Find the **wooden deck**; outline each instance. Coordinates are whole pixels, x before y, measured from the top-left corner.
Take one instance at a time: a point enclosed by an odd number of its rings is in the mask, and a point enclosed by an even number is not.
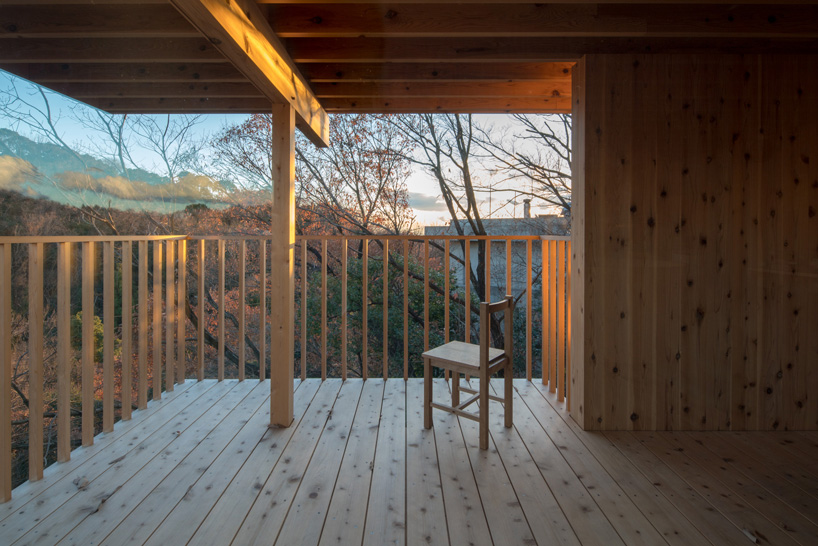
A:
[[[74,451],[71,461],[46,468],[44,481],[20,485],[10,503],[0,505],[0,544],[266,544],[298,545],[325,544],[604,544],[818,544],[818,435],[811,433],[583,433],[541,385],[515,380],[514,429],[503,429],[499,405],[491,415],[490,450],[478,450],[477,423],[436,411],[433,431],[422,429],[421,380],[329,380],[324,383],[311,379],[295,386],[295,425],[286,429],[269,429],[269,381],[189,382],[98,438],[94,446]],[[449,394],[445,382],[435,384],[435,398]]]

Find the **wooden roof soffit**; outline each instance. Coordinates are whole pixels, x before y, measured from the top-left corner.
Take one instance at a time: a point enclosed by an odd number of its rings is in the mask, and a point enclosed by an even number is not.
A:
[[[323,147],[329,145],[329,127],[328,116],[316,98],[259,9],[254,0],[171,0],[172,4],[240,71],[268,98],[275,103],[289,103],[296,112],[296,125],[316,146]]]

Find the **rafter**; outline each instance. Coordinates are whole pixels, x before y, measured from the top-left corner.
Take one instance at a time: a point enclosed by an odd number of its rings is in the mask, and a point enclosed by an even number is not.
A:
[[[170,0],[180,11],[212,43],[274,103],[289,103],[296,111],[298,128],[317,145],[327,145],[329,133],[328,117],[284,48],[267,23],[253,0]]]

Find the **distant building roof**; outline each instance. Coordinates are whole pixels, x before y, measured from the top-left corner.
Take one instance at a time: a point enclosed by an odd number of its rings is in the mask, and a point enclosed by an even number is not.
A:
[[[487,235],[554,235],[561,236],[570,234],[570,218],[565,216],[549,215],[542,215],[530,218],[507,218],[485,219],[482,222]],[[451,222],[445,226],[424,226],[424,235],[458,235],[455,223]],[[473,235],[474,233],[467,221],[459,220],[465,235]]]

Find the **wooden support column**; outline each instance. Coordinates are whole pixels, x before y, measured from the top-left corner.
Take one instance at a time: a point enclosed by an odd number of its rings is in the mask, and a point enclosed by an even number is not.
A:
[[[295,208],[294,182],[295,170],[294,158],[295,154],[294,134],[295,126],[295,110],[289,105],[273,105],[273,138],[272,147],[273,181],[273,198],[271,220],[271,276],[272,286],[271,349],[276,356],[271,359],[270,377],[271,381],[271,425],[287,427],[293,420],[294,342],[294,272]]]

